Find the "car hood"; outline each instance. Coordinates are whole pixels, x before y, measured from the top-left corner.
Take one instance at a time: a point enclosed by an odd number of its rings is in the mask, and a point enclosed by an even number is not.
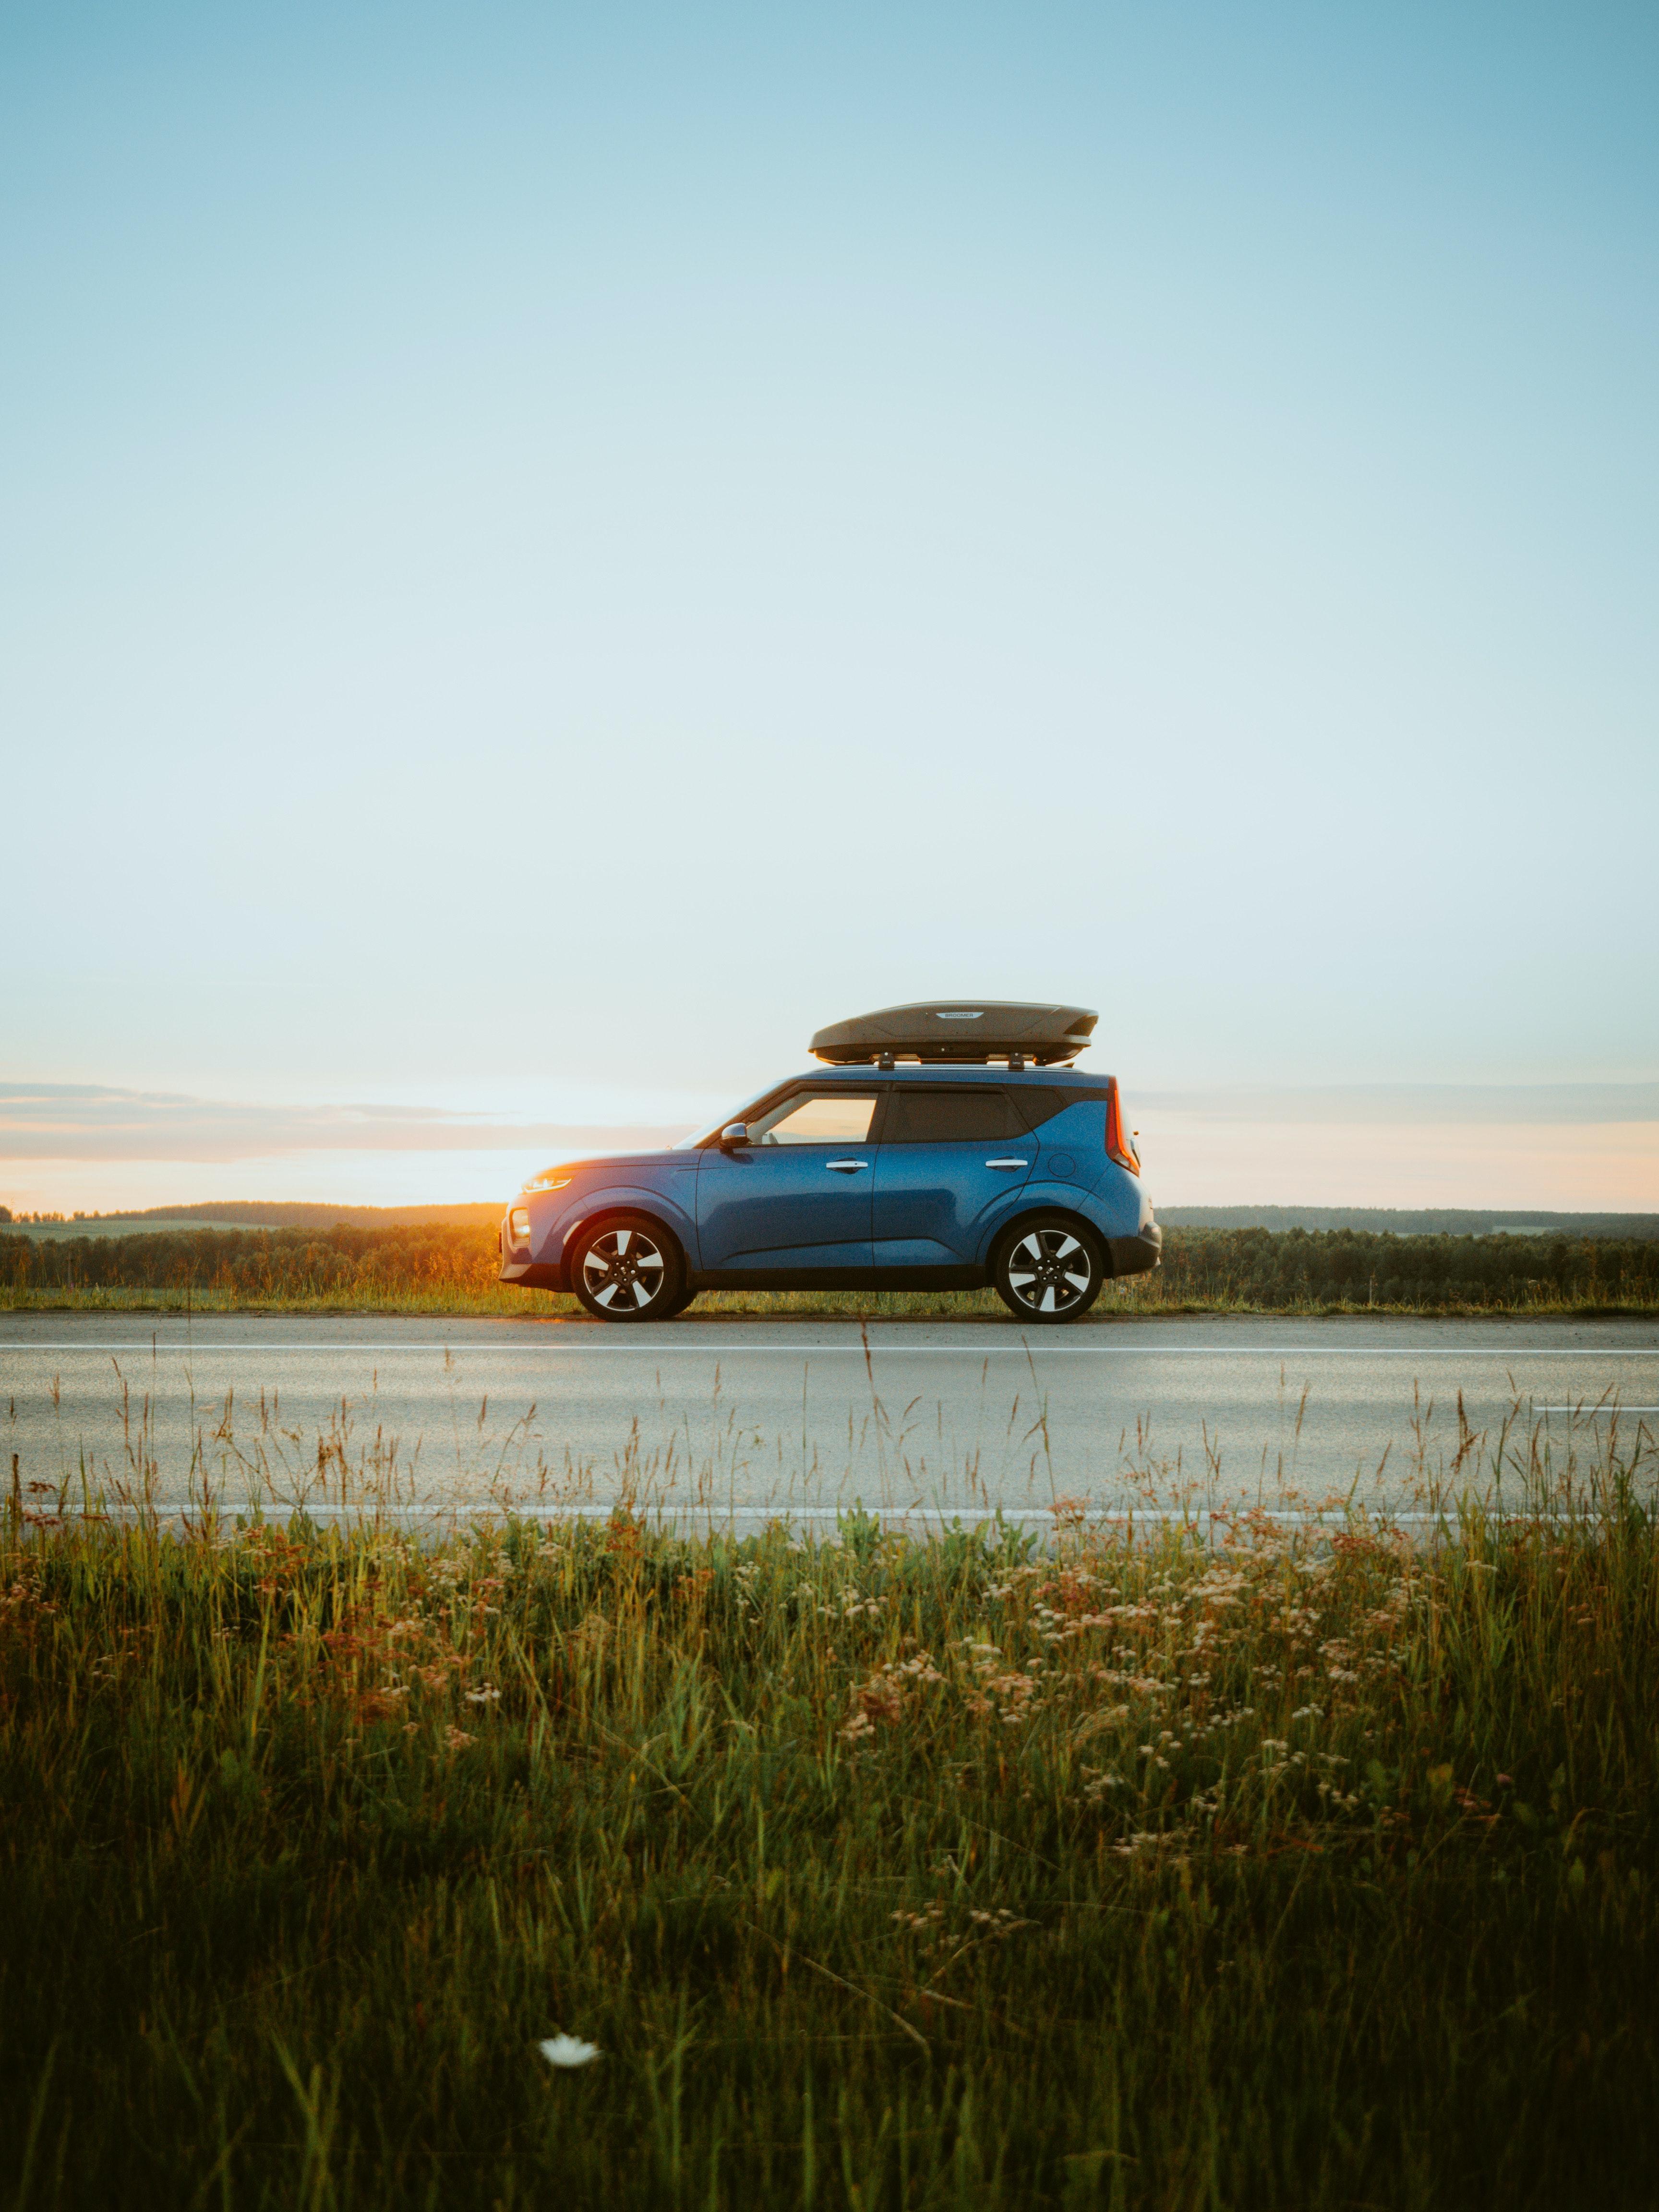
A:
[[[697,1155],[665,1147],[647,1149],[601,1152],[558,1162],[539,1171],[536,1180],[556,1176],[566,1176],[623,1164],[638,1163],[695,1164]]]

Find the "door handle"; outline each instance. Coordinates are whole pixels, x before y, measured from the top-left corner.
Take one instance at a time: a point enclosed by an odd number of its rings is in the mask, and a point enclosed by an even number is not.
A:
[[[998,1170],[1012,1170],[1030,1167],[1030,1162],[1024,1158],[988,1158],[985,1164],[988,1168]]]
[[[866,1170],[869,1164],[866,1161],[848,1158],[827,1162],[826,1166],[831,1171],[850,1174]]]

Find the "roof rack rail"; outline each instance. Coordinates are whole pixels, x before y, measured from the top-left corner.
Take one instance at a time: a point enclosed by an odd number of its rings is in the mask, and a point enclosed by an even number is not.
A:
[[[1090,1044],[1098,1016],[1093,1010],[1049,1004],[960,1000],[919,1003],[881,1010],[823,1028],[812,1038],[810,1049],[817,1058],[834,1065],[890,1065],[900,1058],[924,1062],[981,1064],[1004,1059],[1012,1066],[1064,1065]]]

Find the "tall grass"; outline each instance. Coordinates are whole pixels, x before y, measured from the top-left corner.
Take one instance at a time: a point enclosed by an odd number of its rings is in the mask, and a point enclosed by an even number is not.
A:
[[[494,1231],[476,1225],[431,1224],[368,1227],[342,1224],[332,1229],[212,1230],[40,1239],[0,1234],[0,1310],[371,1311],[579,1317],[574,1298],[501,1285]],[[1161,1270],[1109,1286],[1094,1318],[1184,1311],[1537,1313],[1659,1311],[1659,1243],[1577,1237],[1404,1237],[1360,1231],[1171,1229]],[[990,1292],[703,1292],[693,1314],[1000,1318],[1005,1310]]]
[[[1655,2167],[1659,1573],[1650,1442],[1601,1422],[1583,1458],[1552,1459],[1543,1434],[1506,1433],[1506,1518],[1468,1514],[1431,1545],[1360,1515],[1320,1534],[1253,1514],[1125,1531],[1060,1498],[1047,1544],[995,1522],[918,1543],[855,1513],[831,1540],[676,1534],[620,1508],[609,1522],[502,1519],[441,1539],[383,1524],[29,1521],[15,1500],[0,1572],[1,2184],[13,2206],[516,2207],[1534,2206],[1649,2204]],[[535,2045],[561,2030],[602,2046],[592,2067],[556,2075]]]

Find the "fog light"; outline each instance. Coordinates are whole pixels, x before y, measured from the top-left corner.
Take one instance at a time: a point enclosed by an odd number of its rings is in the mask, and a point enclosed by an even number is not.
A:
[[[523,1206],[512,1208],[508,1219],[511,1236],[515,1246],[528,1246],[531,1236],[531,1221],[528,1210]]]

